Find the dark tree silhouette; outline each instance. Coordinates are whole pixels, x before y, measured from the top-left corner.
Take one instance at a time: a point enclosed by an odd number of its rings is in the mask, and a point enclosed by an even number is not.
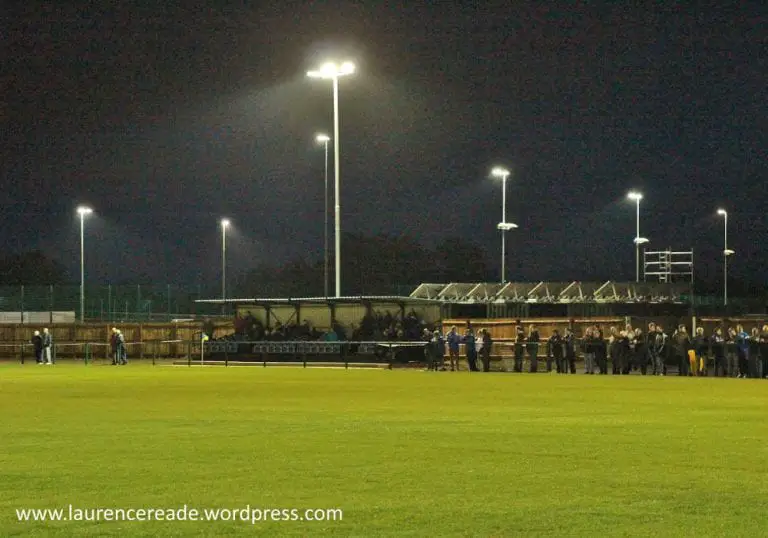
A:
[[[17,254],[0,260],[0,285],[42,285],[61,284],[67,281],[67,273],[65,268],[57,261],[47,256],[38,250]]]

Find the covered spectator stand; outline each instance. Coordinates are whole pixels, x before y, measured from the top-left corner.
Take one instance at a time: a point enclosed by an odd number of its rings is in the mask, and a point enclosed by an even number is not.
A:
[[[438,300],[396,296],[354,296],[335,298],[321,297],[214,299],[197,301],[201,303],[233,305],[235,310],[234,333],[220,335],[205,343],[206,355],[211,362],[217,360],[282,364],[299,362],[303,364],[340,363],[358,365],[404,363],[423,359],[423,330],[438,328],[445,305]]]

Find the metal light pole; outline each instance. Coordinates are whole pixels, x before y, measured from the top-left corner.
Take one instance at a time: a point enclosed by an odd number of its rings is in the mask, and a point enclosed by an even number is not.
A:
[[[226,300],[226,231],[230,224],[230,221],[227,219],[221,219],[222,241],[222,300]]]
[[[510,173],[508,169],[497,167],[492,170],[491,175],[495,177],[501,177],[502,181],[502,221],[496,226],[501,232],[502,243],[501,254],[501,282],[502,284],[506,282],[506,253],[505,240],[506,232],[511,229],[517,228],[516,224],[506,222],[506,182]]]
[[[341,76],[354,74],[355,66],[350,62],[346,62],[340,65],[333,63],[326,63],[319,70],[309,71],[306,75],[312,78],[332,79],[333,87],[334,143],[334,169],[335,219],[335,297],[341,297],[341,253],[340,194],[340,140],[339,133],[338,80]]]
[[[85,277],[84,264],[84,217],[92,213],[92,209],[84,206],[77,207],[77,212],[80,218],[80,278],[80,319],[81,323],[84,322],[85,301],[84,284]]]
[[[640,245],[648,242],[648,239],[640,237],[640,202],[644,196],[641,193],[633,191],[628,194],[628,199],[636,201],[636,235],[633,242],[636,244],[636,282],[639,283],[640,273]]]
[[[719,209],[718,214],[724,217],[724,252],[723,250],[724,258],[724,306],[727,306],[728,302],[727,287],[727,277],[728,279],[727,266],[728,256],[729,256],[735,253],[733,250],[728,249],[727,241],[728,237],[728,215],[727,211],[723,209]]]
[[[330,140],[330,137],[324,134],[318,134],[316,137],[316,142],[324,144],[325,162],[324,213],[324,297],[329,297],[329,279],[328,270],[329,272],[328,261],[329,256],[328,247],[328,144]]]

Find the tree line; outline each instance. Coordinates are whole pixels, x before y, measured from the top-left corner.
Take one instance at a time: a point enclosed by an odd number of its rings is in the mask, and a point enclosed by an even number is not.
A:
[[[496,281],[499,277],[497,252],[491,256],[480,244],[464,238],[445,239],[432,245],[425,245],[412,235],[388,235],[366,236],[359,234],[344,234],[342,242],[342,295],[408,295],[419,283],[478,282]],[[325,290],[322,253],[319,257],[300,256],[283,263],[264,262],[254,267],[246,267],[236,271],[232,267],[228,296],[253,297],[296,297],[321,296]],[[46,285],[79,284],[79,275],[71,275],[61,263],[38,249],[0,257],[0,285]],[[733,278],[729,282],[729,296],[758,298],[768,294],[765,281],[746,282]],[[722,293],[722,281],[699,279],[695,282],[695,294],[717,297]],[[328,264],[330,296],[335,294],[333,247]],[[140,282],[115,282],[111,284],[166,284],[170,282],[157,282],[145,275]],[[215,297],[218,283],[210,282],[204,286],[206,293]]]

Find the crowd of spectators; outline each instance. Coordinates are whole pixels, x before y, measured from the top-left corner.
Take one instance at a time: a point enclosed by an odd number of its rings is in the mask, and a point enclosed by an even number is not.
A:
[[[309,320],[305,320],[300,324],[293,322],[283,323],[277,322],[271,327],[266,327],[264,323],[250,314],[236,317],[234,334],[217,340],[278,341],[351,341],[355,342],[408,341],[419,341],[425,329],[434,329],[412,310],[402,317],[393,315],[388,311],[384,312],[368,311],[359,324],[346,328],[342,324],[334,322],[328,330],[322,331],[313,326]]]

